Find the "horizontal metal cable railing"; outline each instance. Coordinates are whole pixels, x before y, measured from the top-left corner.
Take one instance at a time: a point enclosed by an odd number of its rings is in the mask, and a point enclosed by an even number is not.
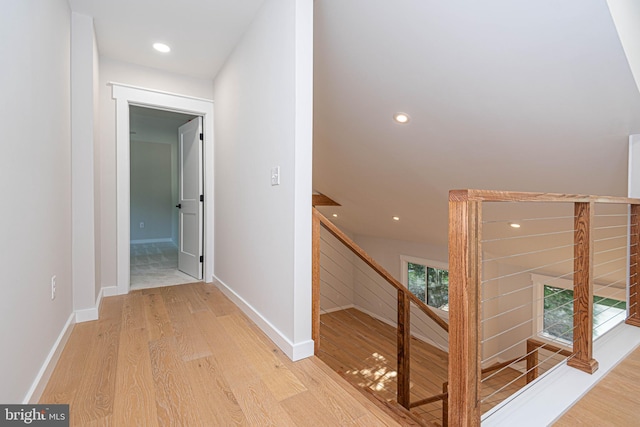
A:
[[[449,414],[452,425],[477,425],[483,413],[492,413],[542,375],[552,375],[553,368],[563,363],[592,374],[599,367],[592,353],[593,341],[622,321],[639,326],[637,284],[638,225],[640,199],[554,194],[462,190],[450,192],[449,260],[450,364],[448,392],[449,406],[458,408]]]
[[[446,351],[448,343],[448,324],[370,257],[346,235],[314,209],[314,339],[316,346],[316,355],[355,386],[370,390],[384,400],[396,402],[420,420],[443,425],[443,408],[446,413],[446,402],[440,399],[432,405],[416,404],[428,397],[441,394],[448,375],[448,356]]]

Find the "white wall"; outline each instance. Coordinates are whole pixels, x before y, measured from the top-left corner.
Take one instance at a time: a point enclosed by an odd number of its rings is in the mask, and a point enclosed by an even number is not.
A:
[[[95,100],[96,52],[93,18],[73,12],[71,16],[71,76],[73,84],[71,90],[72,182],[72,272],[74,310],[84,310],[95,308],[98,286],[96,282],[96,267],[94,210],[95,206],[94,197],[94,140],[95,132],[94,123],[97,114]]]
[[[0,16],[0,56],[4,58],[0,73],[0,118],[2,122],[4,147],[0,162],[0,180],[2,184],[3,207],[1,214],[3,228],[0,246],[0,267],[3,275],[0,290],[0,340],[2,347],[0,354],[0,403],[22,403],[53,345],[72,314],[71,224],[71,142],[70,117],[70,11],[66,0],[12,0],[3,4]],[[50,278],[57,275],[57,295],[55,301],[50,299]]]
[[[252,317],[289,356],[295,359],[312,354],[311,329],[311,160],[312,80],[312,0],[266,0],[256,17],[215,80],[215,276]],[[280,166],[281,182],[280,186],[270,186],[271,167]]]
[[[117,286],[116,237],[116,124],[115,118],[116,114],[115,102],[112,98],[111,89],[107,84],[111,82],[115,82],[190,96],[209,99],[213,99],[213,84],[212,80],[192,78],[180,75],[112,60],[101,56],[100,61],[100,150],[100,180],[101,184],[100,193],[100,243],[102,282],[103,287]]]
[[[355,265],[357,258],[346,246],[339,241],[325,229],[321,226],[320,265],[321,269],[320,276],[321,281],[320,292],[321,300],[320,304],[321,312],[330,312],[355,305],[354,282],[355,284]]]
[[[640,90],[640,28],[639,24],[640,16],[640,3],[636,0],[607,0],[607,3],[628,61],[638,89]]]
[[[130,161],[131,165],[130,184],[130,208],[131,224],[130,235],[132,241],[143,240],[170,239],[172,231],[172,218],[174,207],[172,196],[172,145],[145,141],[132,140],[130,146]],[[144,223],[144,227],[140,229],[140,223]]]
[[[446,247],[422,243],[381,238],[369,236],[356,235],[354,241],[395,278],[401,281],[401,255],[410,256],[448,264],[448,252]],[[356,282],[355,286],[356,304],[370,313],[394,324],[397,322],[397,298],[395,292],[384,280],[374,275],[361,263],[356,270]],[[433,344],[444,350],[448,350],[448,334],[419,310],[412,308],[412,333],[422,339],[428,340]]]

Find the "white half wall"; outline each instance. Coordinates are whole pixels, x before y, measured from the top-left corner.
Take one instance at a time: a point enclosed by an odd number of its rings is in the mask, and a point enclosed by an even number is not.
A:
[[[4,3],[0,17],[0,55],[5,59],[0,70],[0,120],[4,133],[3,153],[0,157],[0,178],[4,203],[0,216],[3,226],[0,248],[0,267],[3,275],[0,290],[0,343],[0,403],[21,403],[29,400],[48,360],[73,311],[72,288],[71,135],[70,64],[71,16],[67,0],[21,0]],[[51,299],[51,277],[56,275],[57,290],[55,300]]]
[[[313,2],[309,0],[266,0],[250,27],[215,79],[214,96],[216,106],[215,203],[215,275],[236,297],[244,302],[243,308],[262,318],[261,327],[293,360],[309,356],[314,352],[311,337],[311,276],[312,68]],[[281,184],[271,186],[271,169],[280,166]]]

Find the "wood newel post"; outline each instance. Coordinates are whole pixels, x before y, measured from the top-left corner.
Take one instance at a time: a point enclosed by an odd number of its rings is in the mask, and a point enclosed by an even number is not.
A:
[[[397,314],[397,402],[408,410],[410,407],[410,316],[410,299],[408,293],[402,289],[398,289],[397,294],[398,299]]]
[[[317,355],[320,347],[320,244],[321,240],[320,235],[320,219],[315,208],[313,209],[312,224],[312,338],[314,342],[314,354]]]
[[[593,357],[593,237],[592,233],[594,210],[594,202],[577,202],[575,206],[574,239],[574,310],[573,351],[574,355],[567,364],[575,368],[591,374],[598,369],[598,363]]]
[[[448,382],[444,382],[442,390],[445,395],[442,402],[442,427],[448,427],[448,410],[449,406],[448,403],[449,399],[448,392]]]
[[[640,269],[638,264],[640,251],[640,239],[639,235],[640,231],[640,205],[630,205],[630,225],[629,248],[629,306],[628,317],[625,323],[635,326],[640,327],[640,288],[639,277]]]
[[[449,352],[449,411],[448,418],[449,424],[456,427],[480,425],[481,411],[480,403],[481,355],[479,309],[479,299],[481,279],[481,202],[468,199],[468,191],[451,191],[449,199]]]
[[[538,346],[528,340],[527,342],[526,371],[526,383],[528,384],[533,381],[538,377],[538,356],[539,352],[538,350]]]

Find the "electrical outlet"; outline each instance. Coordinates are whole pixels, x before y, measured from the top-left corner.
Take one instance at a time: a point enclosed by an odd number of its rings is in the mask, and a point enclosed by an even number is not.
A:
[[[54,300],[56,295],[56,277],[54,274],[51,278],[51,283],[50,281],[51,287],[51,300]]]
[[[140,222],[139,224],[139,228],[141,229],[145,228],[145,224],[144,222]]]

